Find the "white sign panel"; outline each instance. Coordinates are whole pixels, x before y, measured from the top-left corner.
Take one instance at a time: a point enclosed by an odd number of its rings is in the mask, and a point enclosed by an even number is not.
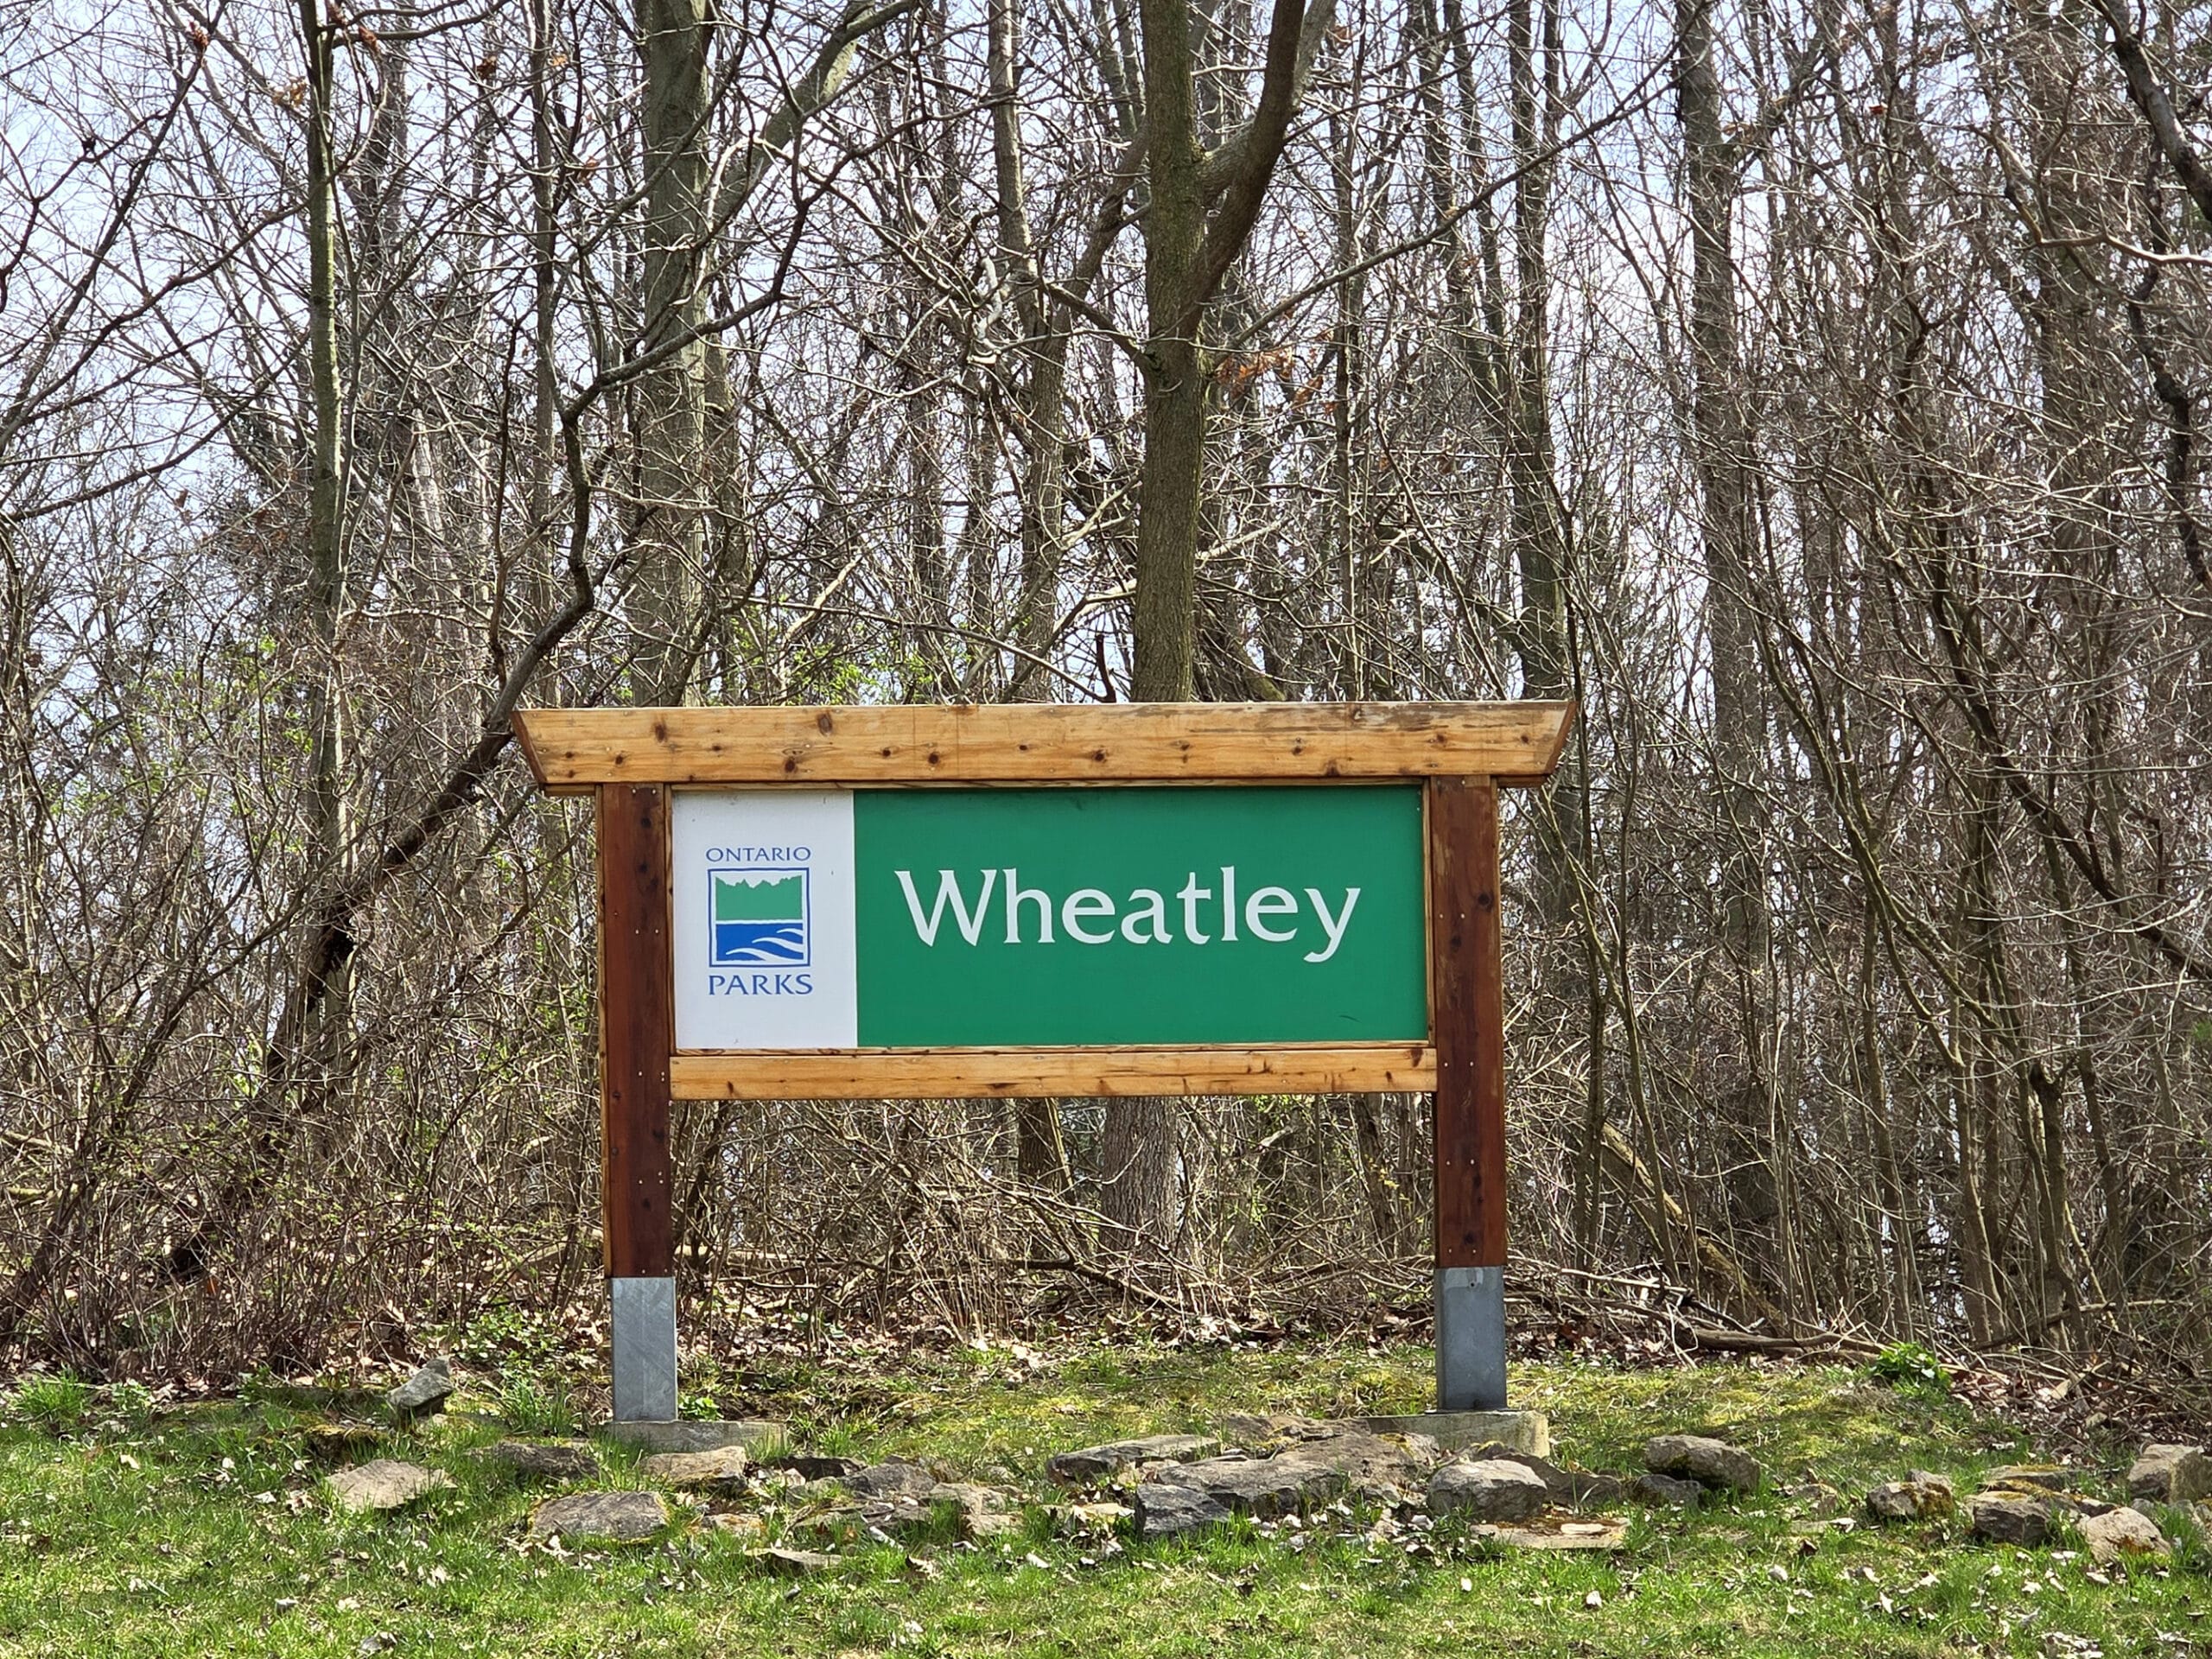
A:
[[[853,796],[848,791],[779,791],[676,793],[671,804],[671,860],[676,1045],[677,1049],[843,1048],[857,1046],[854,882]]]

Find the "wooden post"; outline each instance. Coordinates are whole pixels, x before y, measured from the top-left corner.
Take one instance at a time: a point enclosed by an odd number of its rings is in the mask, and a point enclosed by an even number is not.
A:
[[[1503,999],[1497,790],[1494,779],[1433,779],[1427,786],[1431,924],[1432,1027],[1438,1071],[1433,1098],[1436,1333],[1439,1409],[1501,1409],[1505,1397],[1503,1278],[1506,1246]]]
[[[673,1042],[668,790],[663,785],[607,785],[597,789],[602,1166],[605,1263],[610,1283],[614,1419],[673,1421],[677,1411],[669,1067]]]

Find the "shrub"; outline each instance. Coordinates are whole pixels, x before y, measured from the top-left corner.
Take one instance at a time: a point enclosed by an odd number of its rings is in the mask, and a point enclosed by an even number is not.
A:
[[[1894,1387],[1942,1395],[1949,1393],[1949,1378],[1947,1368],[1931,1351],[1916,1342],[1904,1341],[1885,1349],[1866,1368],[1872,1376]]]

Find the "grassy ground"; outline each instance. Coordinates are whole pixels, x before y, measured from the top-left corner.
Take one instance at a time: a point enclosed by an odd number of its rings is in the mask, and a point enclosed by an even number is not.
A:
[[[1161,1546],[1055,1537],[1041,1465],[1051,1452],[1126,1433],[1205,1427],[1225,1410],[1410,1411],[1426,1403],[1427,1353],[1219,1347],[962,1351],[817,1370],[793,1361],[750,1379],[825,1450],[924,1457],[967,1476],[1001,1465],[1039,1500],[1021,1535],[972,1547],[953,1541],[855,1548],[834,1575],[790,1581],[765,1573],[734,1537],[683,1519],[655,1544],[554,1554],[522,1541],[533,1494],[467,1455],[513,1423],[543,1431],[564,1414],[558,1395],[523,1380],[381,1450],[449,1470],[459,1488],[393,1516],[348,1518],[333,1513],[305,1428],[321,1414],[277,1393],[155,1414],[141,1402],[39,1384],[20,1392],[0,1438],[0,1654],[13,1655],[2212,1655],[2212,1583],[2194,1546],[2173,1567],[2095,1581],[2086,1554],[1979,1546],[1955,1525],[1840,1529],[1778,1489],[1813,1473],[1855,1499],[1871,1482],[1923,1466],[1960,1477],[2033,1452],[2014,1433],[1944,1398],[1895,1390],[1847,1370],[1732,1367],[1630,1371],[1563,1362],[1515,1368],[1516,1402],[1548,1409],[1562,1457],[1591,1468],[1630,1468],[1644,1436],[1672,1428],[1710,1429],[1755,1449],[1772,1478],[1765,1494],[1693,1514],[1639,1512],[1614,1555],[1500,1554],[1446,1529],[1427,1556],[1374,1536],[1357,1510],[1269,1536],[1247,1522],[1206,1541]],[[611,1484],[637,1484],[633,1464],[606,1447]]]

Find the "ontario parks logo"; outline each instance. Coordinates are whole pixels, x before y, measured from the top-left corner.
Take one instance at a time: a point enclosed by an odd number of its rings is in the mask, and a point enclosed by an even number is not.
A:
[[[710,901],[710,963],[716,967],[741,965],[804,966],[810,963],[809,871],[804,868],[717,868],[709,871]]]

